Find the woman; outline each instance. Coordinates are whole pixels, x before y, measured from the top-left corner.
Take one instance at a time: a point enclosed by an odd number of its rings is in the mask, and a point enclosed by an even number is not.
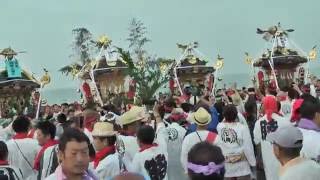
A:
[[[115,155],[116,151],[115,142],[116,144],[116,136],[117,132],[113,130],[115,129],[114,128],[112,124],[107,122],[97,122],[94,126],[92,133],[94,145],[97,152],[95,158],[93,162],[94,167],[99,176],[99,179],[105,179],[108,177],[112,177],[117,174],[119,173],[119,165],[117,155]]]
[[[251,173],[250,166],[255,166],[256,164],[251,137],[247,127],[236,120],[238,116],[237,108],[233,105],[227,105],[224,109],[223,113],[224,117],[224,121],[219,124],[217,129],[219,137],[219,142],[218,144],[222,150],[226,160],[225,163],[225,171],[226,169],[225,178],[226,180],[230,180],[235,178],[242,180],[250,180],[250,175]]]

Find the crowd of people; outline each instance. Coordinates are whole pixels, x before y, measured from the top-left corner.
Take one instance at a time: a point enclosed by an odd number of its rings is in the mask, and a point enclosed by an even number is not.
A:
[[[35,119],[28,116],[18,114],[9,125],[0,129],[0,179],[14,180],[18,179],[43,180],[105,180],[109,179],[120,180],[181,180],[185,179],[198,180],[249,180],[253,179],[262,180],[318,180],[320,175],[320,100],[316,90],[320,83],[316,82],[299,87],[295,85],[281,89],[267,88],[262,94],[257,87],[237,89],[235,85],[228,89],[218,89],[213,97],[202,91],[197,97],[190,97],[196,103],[192,104],[185,98],[161,95],[155,103],[153,109],[134,105],[124,108],[109,104],[103,106],[93,105],[82,106],[78,104],[63,104],[44,107],[39,119]]]

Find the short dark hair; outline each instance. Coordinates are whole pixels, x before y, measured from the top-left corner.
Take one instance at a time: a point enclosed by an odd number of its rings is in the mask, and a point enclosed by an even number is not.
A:
[[[100,140],[101,141],[107,140],[107,142],[109,146],[114,145],[115,145],[117,138],[116,140],[116,136],[110,136],[106,137],[98,137]]]
[[[13,127],[14,132],[19,133],[24,133],[28,132],[28,130],[31,125],[31,123],[29,119],[25,116],[19,116],[13,121],[12,125],[12,129]]]
[[[316,98],[312,97],[313,98],[309,97],[308,96],[307,100],[304,100],[300,108],[299,107],[299,112],[301,116],[301,118],[305,118],[308,119],[313,120],[317,112],[320,112],[320,104],[318,100]]]
[[[238,116],[238,112],[236,106],[232,104],[228,104],[230,105],[225,106],[223,110],[223,115],[226,121],[230,122],[234,122],[237,118]]]
[[[140,127],[137,133],[137,137],[140,142],[144,144],[152,144],[154,140],[155,136],[155,132],[153,128],[152,127],[147,125],[144,125]]]
[[[72,111],[74,114],[75,110],[73,109],[69,109],[68,112],[68,116]]]
[[[65,114],[61,113],[57,116],[57,121],[62,124],[66,122],[67,120],[67,118]]]
[[[189,113],[191,111],[192,107],[193,106],[189,103],[182,103],[181,105],[181,109],[182,108],[184,112]]]
[[[8,154],[8,149],[6,143],[2,141],[0,141],[0,160],[7,160]]]
[[[288,148],[282,147],[278,145],[277,145],[279,149],[280,152],[282,152],[282,154],[288,158],[292,159],[300,156],[300,152],[302,148],[303,147],[292,148]]]
[[[67,144],[68,142],[75,141],[80,143],[82,142],[86,142],[88,144],[88,148],[89,148],[90,142],[88,138],[84,133],[77,129],[73,128],[67,128],[61,136],[59,140],[59,144],[58,146],[60,151],[64,152]]]
[[[313,103],[317,103],[318,101],[318,99],[309,94],[305,94],[307,93],[303,94],[302,94],[300,98],[304,100],[304,102],[309,101]]]
[[[295,99],[299,97],[299,93],[295,90],[293,88],[289,88],[288,91],[288,97],[291,99]]]
[[[69,104],[67,103],[62,103],[61,106],[69,106]]]
[[[205,141],[203,142],[198,143],[192,147],[188,154],[188,162],[199,165],[208,165],[208,163],[213,162],[216,164],[221,164],[223,163],[225,159],[220,148]],[[189,169],[188,168],[188,173],[191,180],[223,180],[224,178],[224,173],[225,173],[224,169],[225,168],[221,169],[220,173],[214,173],[207,176],[201,173],[196,173]]]
[[[279,101],[277,101],[277,107],[278,113],[281,109],[281,102]]]
[[[50,138],[53,139],[55,138],[56,130],[56,126],[52,123],[49,121],[40,121],[36,126],[37,129],[41,130],[41,132],[45,135],[50,135]]]
[[[257,105],[255,101],[247,101],[244,106],[246,113],[250,114],[250,115],[258,113],[257,112]]]

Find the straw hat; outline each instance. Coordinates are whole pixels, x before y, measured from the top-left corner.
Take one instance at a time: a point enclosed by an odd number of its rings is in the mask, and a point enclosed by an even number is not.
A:
[[[137,106],[133,106],[130,110],[126,112],[122,115],[120,117],[120,121],[122,125],[125,125],[130,124],[134,122],[143,120],[143,119],[147,118],[147,115],[144,108],[142,107]]]
[[[206,109],[205,109],[201,107],[198,110],[192,114],[192,118],[194,122],[198,125],[203,126],[208,125],[211,121],[211,116]]]
[[[117,131],[114,131],[114,129],[113,124],[106,122],[98,122],[94,124],[94,127],[92,132],[92,136],[104,137],[113,136],[117,134]]]

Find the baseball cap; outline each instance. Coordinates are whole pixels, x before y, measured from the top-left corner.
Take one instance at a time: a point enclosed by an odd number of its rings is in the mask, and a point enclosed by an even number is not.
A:
[[[301,131],[296,127],[295,127],[292,125],[288,125],[286,126],[280,127],[274,132],[267,135],[267,140],[280,146],[286,148],[295,148],[302,147],[303,136]]]

